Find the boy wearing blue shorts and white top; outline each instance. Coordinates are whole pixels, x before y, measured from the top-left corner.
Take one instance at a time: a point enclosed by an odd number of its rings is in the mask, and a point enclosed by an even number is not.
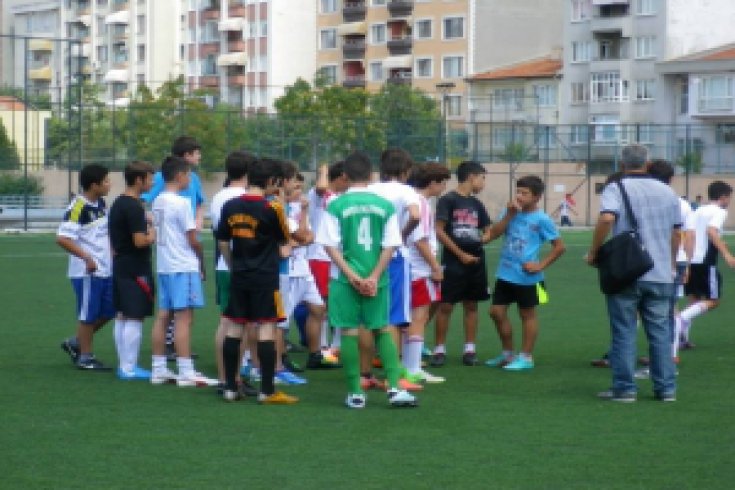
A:
[[[516,203],[520,210],[508,223],[497,271],[490,315],[495,323],[502,345],[502,354],[485,362],[488,367],[500,367],[509,371],[529,370],[534,367],[532,353],[538,331],[538,323],[535,307],[545,300],[544,280],[543,271],[564,253],[565,247],[551,218],[544,212],[538,209],[538,204],[545,188],[543,181],[536,176],[525,176],[516,182]],[[523,330],[521,351],[518,356],[513,356],[512,328],[507,313],[510,303],[517,303]],[[543,260],[539,260],[539,250],[544,242],[551,242],[552,250]]]
[[[164,191],[154,201],[152,207],[157,238],[157,264],[159,299],[159,310],[153,327],[152,344],[153,354],[151,384],[161,384],[175,381],[178,386],[200,386],[217,385],[217,380],[210,379],[195,371],[191,356],[190,341],[190,331],[193,318],[193,309],[204,307],[202,281],[205,276],[202,248],[197,236],[197,229],[190,202],[177,194],[189,185],[190,171],[189,164],[180,157],[170,156],[164,160],[161,171],[165,184]],[[177,357],[178,377],[166,368],[165,341],[165,330],[172,316],[175,324],[175,345]]]
[[[60,347],[70,355],[72,360],[79,369],[90,370],[111,370],[96,359],[92,351],[93,336],[105,323],[115,316],[112,288],[111,267],[111,258],[106,209],[103,197],[109,193],[110,187],[108,169],[100,165],[92,164],[81,169],[79,177],[82,193],[76,196],[67,209],[57,232],[56,243],[69,253],[68,277],[70,278],[76,297],[76,307],[79,324],[76,338],[66,339]]]

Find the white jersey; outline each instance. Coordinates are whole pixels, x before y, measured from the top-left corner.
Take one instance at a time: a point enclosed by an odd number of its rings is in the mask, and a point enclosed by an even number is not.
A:
[[[707,232],[708,228],[714,227],[720,234],[727,218],[727,211],[716,204],[708,204],[699,207],[693,214],[693,225],[695,233],[695,244],[692,263],[697,264],[715,265],[717,260],[718,251],[710,241]]]
[[[312,229],[317,231],[321,225],[322,219],[325,214],[328,203],[338,195],[328,190],[322,195],[318,195],[314,187],[308,192],[307,197],[309,204],[309,219]],[[331,261],[321,244],[313,243],[308,247],[307,258],[310,260]]]
[[[68,238],[72,240],[83,250],[92,257],[97,267],[93,275],[97,277],[111,277],[111,250],[108,229],[108,220],[105,210],[105,202],[101,199],[96,203],[91,203],[83,195],[78,195],[72,201],[65,212],[63,220],[57,231],[57,236]],[[68,278],[80,278],[87,275],[86,264],[83,260],[69,253]]]
[[[419,206],[419,195],[413,188],[405,184],[395,181],[389,182],[379,182],[369,185],[367,189],[392,203],[394,207],[401,231],[402,231],[409,219],[408,207],[412,205]],[[403,245],[400,249],[404,257],[408,254],[407,248]]]
[[[570,203],[565,199],[563,199],[560,204],[559,209],[559,213],[560,217],[569,217],[570,215]]]
[[[308,253],[310,245],[305,246],[300,246],[292,248],[292,253],[289,259],[289,277],[309,277],[311,273],[308,262]],[[290,225],[294,227],[292,234],[298,227],[302,216],[302,207],[300,202],[292,202],[287,204],[287,214]]]
[[[222,209],[225,203],[232,199],[240,196],[246,193],[247,189],[237,186],[232,187],[227,187],[220,190],[213,196],[210,207],[210,216],[212,228],[216,233],[217,227],[218,229]],[[223,257],[219,256],[217,261],[216,268],[217,271],[229,271]]]
[[[408,253],[411,277],[412,281],[423,278],[430,277],[432,272],[430,264],[423,257],[416,246],[416,242],[420,240],[427,239],[433,255],[436,256],[438,249],[438,244],[435,229],[435,215],[430,203],[424,196],[418,194],[419,200],[420,222],[408,238],[409,253]]]
[[[187,238],[187,231],[196,230],[196,225],[189,200],[166,190],[156,198],[152,205],[152,211],[156,228],[157,272],[165,274],[199,272],[199,261]]]
[[[694,213],[689,202],[686,200],[680,197],[680,201],[682,225],[682,231],[694,231]],[[683,239],[677,254],[677,262],[687,262],[687,256],[684,247]]]

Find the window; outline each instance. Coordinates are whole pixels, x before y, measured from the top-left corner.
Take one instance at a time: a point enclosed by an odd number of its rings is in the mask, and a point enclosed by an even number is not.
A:
[[[544,150],[554,148],[557,146],[557,126],[550,126],[536,125],[534,131],[535,146],[540,150]],[[548,139],[547,136],[547,129],[548,127]]]
[[[524,90],[521,88],[508,88],[504,89],[497,89],[493,91],[492,100],[494,109],[505,110],[522,111],[524,103]]]
[[[216,69],[216,56],[213,54],[211,54],[206,56],[202,65],[202,76],[211,76],[217,74]]]
[[[263,72],[267,71],[268,67],[268,64],[267,55],[263,54],[261,54],[255,59],[257,59],[258,71]]]
[[[571,0],[571,22],[579,22],[588,20],[590,17],[591,5],[589,0]]]
[[[188,32],[188,42],[192,44],[197,42],[196,41],[197,37],[197,32],[196,27],[189,27]]]
[[[248,22],[248,37],[250,38],[254,38],[258,37],[258,23],[255,21],[252,21]]]
[[[97,23],[96,21],[97,29],[97,34],[98,36],[102,36],[106,34],[107,32],[107,25],[104,21],[104,16],[97,16]]]
[[[620,131],[619,118],[615,115],[598,115],[593,118],[593,131],[592,140],[598,143],[613,143],[622,141],[624,134]]]
[[[143,44],[138,44],[137,47],[137,59],[138,63],[143,64],[146,60],[146,46]]]
[[[418,78],[429,78],[433,77],[433,58],[417,58],[416,60],[415,73]]]
[[[97,58],[99,62],[107,62],[108,58],[108,52],[106,44],[101,46],[97,46]]]
[[[653,143],[654,139],[654,126],[651,124],[639,124],[635,126],[636,135],[636,139],[638,143],[644,143],[648,144]]]
[[[699,111],[704,112],[733,111],[733,78],[722,75],[720,76],[713,76],[702,78],[700,82],[699,91]]]
[[[648,58],[655,57],[655,36],[644,36],[640,37],[635,37],[635,57],[640,59],[641,58]]]
[[[493,138],[492,145],[495,148],[500,149],[504,149],[510,145],[514,140],[515,135],[513,129],[508,127],[493,127],[492,138]]]
[[[572,42],[572,62],[578,63],[585,62],[589,62],[591,58],[592,43],[588,41],[580,41],[578,42]]]
[[[108,6],[107,5],[108,1],[106,0],[97,0],[97,6],[102,7]]]
[[[689,82],[688,77],[680,81],[679,94],[679,114],[684,115],[688,114],[689,110]]]
[[[140,34],[145,34],[146,30],[146,26],[145,17],[144,15],[138,15],[136,21],[137,19],[137,33]]]
[[[589,125],[572,125],[571,127],[570,140],[570,144],[575,145],[586,144],[588,140],[589,130]]]
[[[383,81],[383,71],[382,62],[371,62],[369,66],[370,81]]]
[[[432,38],[432,19],[423,19],[425,20],[420,20],[415,23],[414,27],[416,35],[415,34],[416,39],[428,39]]]
[[[635,10],[636,15],[651,15],[655,14],[655,5],[654,7],[655,0],[636,0],[636,12]]]
[[[372,0],[372,5],[375,6],[379,6],[384,5],[386,4],[386,0]]]
[[[323,66],[319,68],[319,72],[322,77],[327,85],[333,85],[337,83],[337,65],[329,65],[327,66]]]
[[[207,21],[204,27],[203,33],[203,37],[202,42],[207,43],[212,43],[218,41],[218,30],[217,21]]]
[[[464,56],[447,56],[443,58],[442,74],[442,78],[458,78],[464,76]]]
[[[655,85],[655,80],[636,80],[636,90],[635,99],[641,101],[654,99]]]
[[[535,85],[533,89],[536,102],[539,107],[555,107],[557,104],[557,95],[556,86],[549,84],[543,85]]]
[[[382,44],[386,43],[386,24],[372,24],[370,30],[370,40],[371,44]]]
[[[464,17],[448,17],[443,19],[443,39],[447,40],[451,39],[464,38]]]
[[[336,49],[337,45],[336,40],[336,29],[325,29],[320,31],[320,48],[324,50],[325,49]]]
[[[320,1],[321,13],[331,13],[336,12],[337,8],[337,0],[322,0]]]
[[[447,117],[457,117],[462,115],[462,106],[461,108],[462,100],[462,95],[447,94],[445,101],[446,105],[446,113]]]
[[[628,80],[621,80],[620,72],[603,72],[601,73],[593,73],[591,79],[591,100],[593,103],[610,102],[616,102],[627,101],[629,96],[628,91]]]
[[[267,37],[268,27],[268,21],[266,20],[261,20],[260,23],[260,37]]]

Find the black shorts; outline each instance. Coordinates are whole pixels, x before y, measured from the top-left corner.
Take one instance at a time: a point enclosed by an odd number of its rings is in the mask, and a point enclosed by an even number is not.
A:
[[[540,304],[537,288],[537,284],[529,285],[519,285],[501,279],[497,279],[494,288],[492,305],[509,305],[516,302],[519,308],[532,308]],[[542,280],[541,285],[545,285]]]
[[[454,263],[450,263],[445,266],[444,273],[444,278],[441,284],[441,289],[442,295],[441,302],[446,303],[456,303],[466,301],[484,301],[489,299],[487,275],[485,262],[482,259],[478,264],[466,265]]]
[[[230,296],[228,304],[224,311],[224,316],[236,323],[242,324],[249,323],[277,323],[286,319],[283,304],[280,293],[277,289],[251,289],[241,287],[231,282],[230,289]]]
[[[152,315],[154,306],[155,294],[155,287],[152,274],[146,274],[135,276],[121,273],[113,275],[113,299],[116,311],[126,317],[134,319],[141,319]]]
[[[686,295],[694,296],[699,298],[715,300],[721,298],[722,278],[720,273],[715,266],[702,264],[691,264],[688,281],[685,287],[685,291]]]

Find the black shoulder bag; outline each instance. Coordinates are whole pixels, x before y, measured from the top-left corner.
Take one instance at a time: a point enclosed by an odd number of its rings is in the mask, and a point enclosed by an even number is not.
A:
[[[647,272],[653,268],[654,264],[650,255],[644,246],[638,231],[638,224],[631,207],[628,195],[622,183],[617,181],[625,207],[625,211],[629,217],[631,229],[616,235],[601,246],[596,256],[595,264],[598,268],[600,287],[604,294],[617,294],[632,284]]]

